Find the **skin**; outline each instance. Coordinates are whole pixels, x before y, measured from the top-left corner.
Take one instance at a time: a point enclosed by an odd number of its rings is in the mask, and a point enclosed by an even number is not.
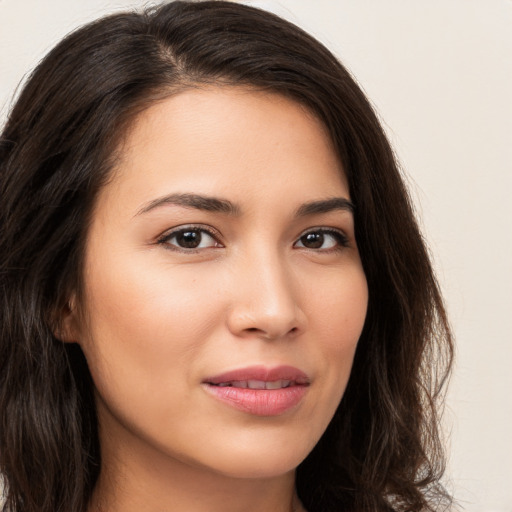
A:
[[[87,358],[96,389],[103,466],[90,510],[200,512],[281,511],[300,510],[294,494],[294,470],[316,444],[333,416],[346,386],[367,309],[367,284],[358,253],[351,210],[343,209],[297,216],[296,211],[306,203],[338,197],[350,200],[346,178],[323,126],[307,109],[279,95],[230,86],[188,90],[151,106],[136,118],[125,138],[112,180],[101,190],[96,201],[86,247],[83,296],[80,303],[75,296],[63,326],[63,340],[80,344]],[[296,367],[308,374],[309,385],[301,403],[279,415],[259,416],[235,409],[206,392],[202,383],[206,377],[253,365],[275,366],[284,364]],[[237,206],[237,214],[210,211],[158,201],[170,194],[196,194],[228,200]],[[207,230],[198,249],[183,248],[171,231],[190,225]],[[313,247],[304,235],[313,230],[321,245]],[[328,228],[342,235],[321,234],[318,228]]]

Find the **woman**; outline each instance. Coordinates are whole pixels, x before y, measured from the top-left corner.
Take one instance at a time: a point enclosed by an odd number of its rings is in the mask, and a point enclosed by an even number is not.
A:
[[[367,100],[341,64],[320,44],[294,26],[260,9],[224,2],[175,2],[141,13],[115,14],[72,33],[42,61],[23,89],[3,131],[0,150],[1,236],[0,468],[6,487],[5,511],[223,510],[332,511],[439,510],[450,502],[439,481],[444,467],[436,414],[452,355],[451,339],[440,294],[391,149]]]

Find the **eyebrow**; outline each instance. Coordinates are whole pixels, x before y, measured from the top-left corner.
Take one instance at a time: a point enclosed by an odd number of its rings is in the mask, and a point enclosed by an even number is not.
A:
[[[240,214],[240,207],[227,200],[214,197],[200,195],[187,193],[180,193],[178,194],[171,194],[151,201],[141,208],[136,214],[139,215],[146,213],[160,206],[167,205],[172,205],[212,212],[226,214],[236,216]]]
[[[234,203],[228,200],[215,197],[201,195],[188,193],[175,193],[158,198],[147,203],[138,211],[136,215],[141,215],[161,206],[166,205],[172,205],[235,216],[239,216],[241,212],[241,208]],[[341,210],[347,211],[352,213],[354,210],[354,204],[349,200],[342,197],[335,197],[326,199],[313,201],[303,204],[295,212],[295,217],[302,217],[319,214],[328,213],[332,211]]]
[[[304,204],[299,207],[296,213],[296,217],[301,217],[318,214],[328,213],[332,211],[341,210],[347,211],[353,213],[355,209],[354,204],[348,199],[341,197],[334,197],[328,199],[309,202]]]

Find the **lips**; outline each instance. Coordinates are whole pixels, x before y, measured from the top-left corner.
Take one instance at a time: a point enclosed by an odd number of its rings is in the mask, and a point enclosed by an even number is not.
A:
[[[309,378],[305,372],[290,366],[280,366],[272,368],[261,366],[255,366],[228,372],[204,379],[202,384],[205,390],[214,397],[228,405],[246,413],[262,416],[272,416],[279,415],[297,406],[307,392],[310,382]]]
[[[287,381],[294,382],[298,384],[309,384],[309,379],[306,373],[294,367],[285,365],[270,368],[263,366],[253,366],[234,370],[204,379],[203,382],[215,385],[218,385],[233,382],[245,382],[256,381],[265,382]]]

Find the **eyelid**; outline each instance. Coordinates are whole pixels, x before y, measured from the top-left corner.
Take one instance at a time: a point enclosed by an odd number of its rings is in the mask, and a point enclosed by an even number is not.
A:
[[[344,231],[338,228],[317,226],[317,227],[309,228],[301,233],[297,239],[294,243],[294,246],[305,236],[310,233],[319,233],[331,235],[335,237],[339,242],[337,246],[332,248],[324,249],[310,249],[306,247],[298,247],[301,249],[311,250],[317,252],[324,252],[324,253],[341,250],[350,246],[349,238]]]
[[[179,252],[190,253],[197,252],[208,248],[200,248],[190,249],[180,248],[179,246],[171,245],[168,241],[173,237],[184,231],[191,230],[195,230],[203,232],[212,237],[219,245],[223,247],[223,243],[220,239],[220,233],[210,226],[199,224],[183,224],[167,230],[156,238],[156,244],[163,245],[168,249]],[[215,247],[207,247],[211,249]]]

